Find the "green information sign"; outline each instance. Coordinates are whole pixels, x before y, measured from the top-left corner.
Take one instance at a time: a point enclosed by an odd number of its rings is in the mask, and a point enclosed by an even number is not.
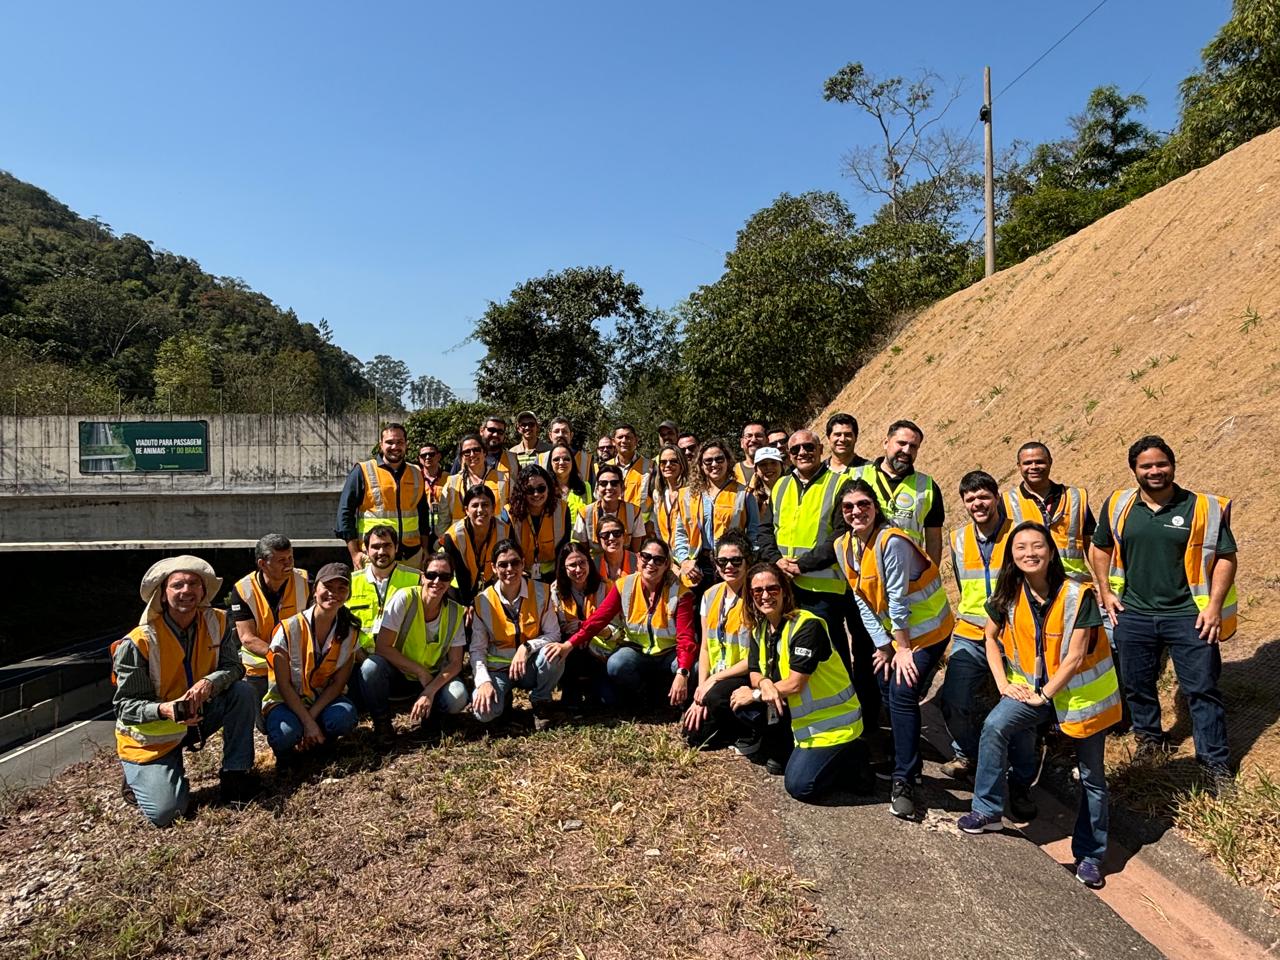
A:
[[[208,421],[79,422],[79,424],[79,453],[81,474],[152,472],[208,472]]]

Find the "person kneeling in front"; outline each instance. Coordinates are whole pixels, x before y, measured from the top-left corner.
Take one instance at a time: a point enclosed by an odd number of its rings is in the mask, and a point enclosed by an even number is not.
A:
[[[1013,784],[1028,790],[1036,772],[1035,727],[1051,720],[1075,743],[1082,796],[1072,842],[1077,879],[1089,887],[1102,886],[1101,865],[1107,846],[1108,798],[1104,767],[1105,731],[1121,719],[1122,708],[1118,680],[1106,639],[1098,640],[1102,617],[1091,585],[1067,579],[1057,548],[1048,530],[1039,523],[1025,522],[1015,527],[1008,538],[996,588],[987,602],[986,657],[1002,697],[984,722],[978,753],[972,811],[957,822],[962,831],[975,834],[1001,830],[1005,801],[1005,770]]]
[[[113,698],[117,750],[124,771],[124,796],[137,804],[151,823],[165,828],[189,809],[190,795],[182,757],[183,745],[200,743],[218,729],[223,731],[223,760],[220,778],[222,802],[245,803],[253,793],[253,733],[258,697],[244,677],[236,634],[224,611],[209,607],[223,583],[207,562],[192,555],[159,560],[144,575],[139,592],[146,606],[137,627],[112,646],[112,667],[116,688]]]
[[[350,594],[351,572],[347,564],[331,563],[322,567],[317,575],[312,606],[277,626],[270,645],[271,681],[263,706],[268,742],[276,756],[277,766],[287,765],[297,753],[330,744],[353,730],[359,718],[354,704],[344,695],[353,667],[360,626],[352,613],[344,605]]]
[[[442,714],[457,715],[467,707],[468,694],[459,676],[465,651],[464,608],[446,596],[454,573],[451,559],[445,553],[436,553],[425,563],[421,586],[398,591],[387,604],[376,639],[375,651],[361,663],[356,674],[361,696],[372,717],[375,733],[384,738],[393,734],[391,700],[393,696],[413,698],[409,719],[426,730],[438,730]]]
[[[861,708],[843,661],[834,652],[824,619],[797,607],[788,578],[773,563],[760,563],[748,571],[747,616],[754,632],[749,659],[750,686],[734,690],[729,703],[749,723],[751,714],[764,707],[762,753],[770,773],[785,773],[784,788],[796,800],[814,802],[844,778],[851,784],[863,778],[858,767],[865,765],[865,756],[856,744],[863,730]]]

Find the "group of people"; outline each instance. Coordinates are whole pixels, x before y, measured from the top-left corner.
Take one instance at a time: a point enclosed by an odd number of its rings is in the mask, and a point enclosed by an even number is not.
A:
[[[946,660],[939,700],[954,752],[942,774],[973,787],[973,802],[959,829],[977,834],[1036,816],[1037,732],[1053,727],[1075,746],[1082,795],[1072,849],[1080,882],[1100,885],[1108,818],[1103,756],[1106,732],[1131,722],[1139,762],[1166,751],[1156,682],[1167,650],[1190,708],[1197,757],[1218,790],[1231,788],[1218,644],[1235,633],[1235,553],[1229,500],[1176,485],[1174,452],[1160,437],[1143,436],[1127,452],[1136,486],[1110,494],[1095,515],[1087,490],[1056,481],[1049,447],[1035,440],[1017,449],[1018,482],[1004,492],[985,470],[966,472],[957,491],[966,516],[944,537],[944,497],[934,478],[915,469],[924,431],[908,419],[891,423],[874,461],[857,455],[858,422],[848,413],[830,417],[824,436],[748,422],[736,447],[660,424],[656,457],[642,456],[636,428],[622,423],[590,449],[577,444],[569,421],[556,417],[544,443],[538,418],[526,410],[516,420],[521,442],[507,448],[505,419],[493,416],[461,440],[451,469],[440,446],[424,442],[409,463],[403,426],[387,424],[376,456],[355,466],[342,489],[336,526],[351,561],[325,564],[312,578],[295,566],[288,538],[272,533],[257,542],[255,570],[234,585],[228,612],[212,607],[222,583],[205,561],[189,556],[159,561],[143,577],[140,625],[113,647],[118,745],[127,792],[154,824],[169,824],[188,804],[181,748],[223,729],[222,794],[229,803],[251,797],[255,725],[283,766],[350,733],[366,713],[379,740],[393,737],[396,712],[429,734],[464,712],[483,725],[510,714],[514,689],[527,690],[536,731],[564,715],[599,709],[638,711],[665,703],[693,746],[730,748],[781,776],[791,796],[809,802],[838,787],[868,793],[873,766],[890,782],[889,811],[906,820],[917,816],[922,767],[920,703]],[[954,574],[959,601],[953,604],[943,583],[944,551]]]

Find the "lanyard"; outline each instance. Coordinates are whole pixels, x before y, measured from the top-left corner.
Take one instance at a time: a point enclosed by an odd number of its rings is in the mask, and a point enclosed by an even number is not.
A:
[[[1035,653],[1036,657],[1035,670],[1036,692],[1038,693],[1047,681],[1044,644],[1044,628],[1049,606],[1052,604],[1054,597],[1046,597],[1042,613],[1028,586],[1024,580],[1023,588],[1028,605],[1033,617],[1035,632]]]
[[[474,536],[474,530],[471,520],[466,520],[465,528],[470,554],[471,563],[477,583],[483,579],[484,563],[482,557],[481,547],[487,544],[493,533],[493,523],[491,519],[489,529],[481,546],[477,546]]]

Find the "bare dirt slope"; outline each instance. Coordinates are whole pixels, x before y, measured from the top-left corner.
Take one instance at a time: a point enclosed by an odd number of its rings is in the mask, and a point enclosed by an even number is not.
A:
[[[1141,434],[1160,433],[1178,455],[1178,480],[1185,486],[1235,498],[1233,525],[1240,547],[1241,632],[1222,652],[1234,754],[1280,773],[1280,627],[1280,476],[1275,467],[1280,439],[1280,133],[1275,131],[1129,205],[1033,258],[941,301],[914,318],[848,385],[817,421],[840,409],[855,414],[862,428],[859,453],[879,454],[885,426],[896,417],[914,418],[927,433],[917,466],[937,477],[946,499],[949,525],[964,518],[955,488],[966,470],[984,467],[1005,486],[1016,479],[1015,452],[1020,443],[1036,437],[1051,446],[1057,479],[1085,485],[1098,501],[1115,488],[1133,485],[1126,461],[1127,446]]]

